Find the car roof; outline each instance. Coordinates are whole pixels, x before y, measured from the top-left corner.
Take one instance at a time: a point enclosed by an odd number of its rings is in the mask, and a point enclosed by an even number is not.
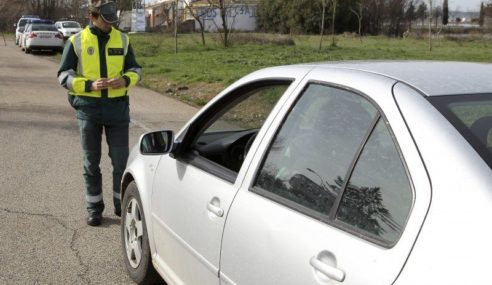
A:
[[[475,94],[492,93],[492,64],[464,62],[438,61],[347,61],[343,62],[328,62],[301,64],[301,65],[317,68],[344,69],[354,70],[376,74],[391,78],[405,83],[411,86],[427,96],[469,94]]]
[[[39,20],[39,18],[31,18],[25,17],[27,18],[20,18],[18,22],[23,22],[27,23],[32,20]]]
[[[48,19],[39,19],[35,18],[37,19],[29,19],[27,23],[36,24],[53,24],[53,21]]]

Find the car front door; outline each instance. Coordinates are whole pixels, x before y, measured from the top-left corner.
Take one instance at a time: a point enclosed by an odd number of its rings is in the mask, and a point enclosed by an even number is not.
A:
[[[163,156],[156,169],[152,195],[152,226],[157,255],[155,260],[166,278],[177,284],[219,284],[218,278],[221,242],[224,224],[231,204],[242,181],[241,173],[248,163],[245,159],[249,148],[277,101],[292,83],[291,79],[276,80],[246,85],[234,90],[200,113],[188,127],[182,138],[178,137],[180,150],[171,155]],[[250,102],[259,100],[261,104]]]
[[[349,72],[331,73],[313,71],[299,96],[292,95],[291,106],[287,104],[270,129],[259,147],[252,164],[230,210],[224,233],[221,255],[220,277],[223,284],[338,284],[391,284],[402,269],[422,224],[430,199],[429,184],[421,161],[391,96],[392,79],[372,81]],[[374,98],[368,99],[365,92],[381,96],[385,113]],[[333,79],[334,84],[322,83],[326,78]],[[421,191],[419,196],[414,195],[417,188]],[[354,90],[354,82],[360,84]]]

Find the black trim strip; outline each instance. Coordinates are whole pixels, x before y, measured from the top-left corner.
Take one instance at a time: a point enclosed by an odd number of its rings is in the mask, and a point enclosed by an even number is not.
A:
[[[335,220],[336,216],[338,212],[341,201],[345,191],[349,183],[349,181],[355,169],[357,163],[363,150],[381,118],[381,116],[378,112],[367,131],[355,155],[354,156],[352,161],[345,176],[343,184],[334,202],[329,212],[329,220]]]

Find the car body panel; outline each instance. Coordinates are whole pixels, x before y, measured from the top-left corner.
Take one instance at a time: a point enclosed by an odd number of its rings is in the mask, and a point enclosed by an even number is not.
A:
[[[156,170],[152,196],[152,224],[154,237],[158,237],[155,242],[158,263],[164,263],[175,272],[175,275],[180,276],[184,284],[218,284],[218,278],[221,238],[226,215],[237,189],[234,185],[207,173],[193,166],[176,160],[163,158]],[[223,211],[222,215],[215,214],[208,209],[210,203]],[[187,181],[186,185],[180,181]]]
[[[329,66],[334,68],[359,70],[386,76],[402,82],[419,90],[424,94],[428,96],[458,94],[486,93],[492,91],[492,82],[488,79],[492,77],[492,71],[489,64],[485,63],[455,62],[431,61],[372,61],[368,62],[362,61],[353,61],[351,62],[327,63],[322,66]],[[432,76],[432,80],[428,79]]]
[[[19,45],[21,48],[21,50],[25,50],[27,37],[29,32],[28,32],[30,28],[31,23],[25,24],[23,32],[20,34],[19,39]]]
[[[448,280],[447,284],[489,284],[491,279],[489,274],[482,274],[488,271],[489,266],[487,261],[492,251],[492,230],[489,220],[492,215],[492,179],[491,170],[482,159],[452,125],[423,98],[410,98],[405,87],[397,86],[396,97],[398,103],[402,108],[402,112],[423,157],[433,185],[433,195],[431,207],[420,237],[416,243],[415,248],[403,272],[396,284],[433,284],[442,283],[444,279]],[[440,263],[447,261],[445,267]],[[418,127],[423,125],[427,127]]]
[[[319,256],[326,258],[346,274],[343,284],[389,284],[397,277],[412,247],[426,214],[430,201],[430,186],[428,178],[415,146],[396,105],[392,97],[392,88],[396,81],[376,75],[368,75],[362,72],[346,70],[342,71],[322,68],[313,70],[304,80],[299,90],[308,82],[325,82],[342,88],[346,87],[361,93],[370,95],[380,106],[394,133],[398,134],[397,139],[402,152],[417,159],[406,162],[414,187],[418,188],[421,194],[416,197],[405,231],[396,246],[388,249],[306,216],[249,191],[250,185],[256,174],[256,170],[262,160],[263,149],[267,148],[274,133],[281,123],[280,119],[291,108],[287,104],[267,135],[269,139],[261,143],[259,155],[255,156],[253,164],[245,179],[245,184],[239,192],[230,211],[223,240],[221,267],[221,279],[228,284],[317,284],[330,281],[310,265],[311,258]],[[289,98],[290,103],[294,103],[297,93]],[[248,240],[248,243],[237,243],[242,239]],[[269,253],[259,257],[260,251]],[[415,92],[414,96],[422,96]]]
[[[49,49],[62,50],[64,45],[63,39],[62,38],[58,38],[55,36],[59,33],[53,32],[44,31],[40,31],[36,33],[38,37],[34,38],[30,38],[29,35],[25,41],[25,48],[34,49]]]

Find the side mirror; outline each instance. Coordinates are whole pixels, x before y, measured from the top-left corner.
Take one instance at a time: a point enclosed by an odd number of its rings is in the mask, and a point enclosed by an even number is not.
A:
[[[13,25],[15,29],[17,26],[17,24],[15,23]]]
[[[169,153],[173,146],[174,135],[173,131],[167,130],[165,131],[161,131],[151,132],[143,135],[140,142],[140,152],[143,154],[157,154],[157,155]]]

